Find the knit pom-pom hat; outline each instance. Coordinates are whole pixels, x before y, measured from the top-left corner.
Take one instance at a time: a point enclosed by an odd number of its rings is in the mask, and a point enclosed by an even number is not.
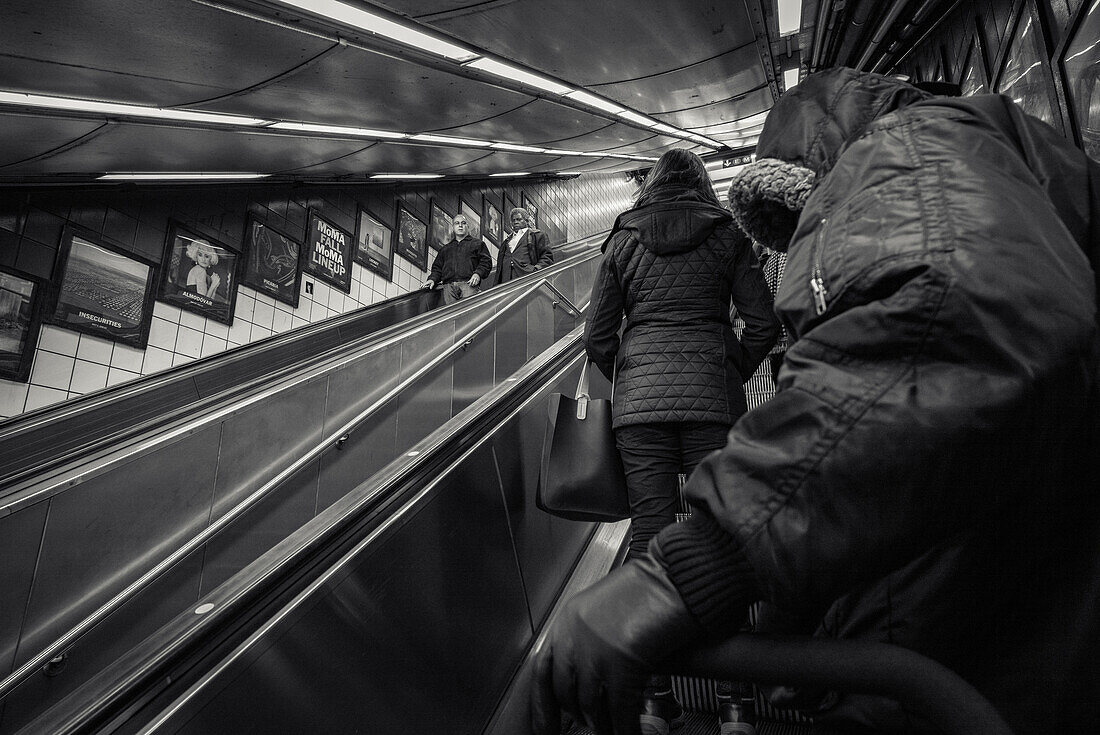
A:
[[[786,252],[801,212],[814,185],[815,173],[811,170],[793,163],[770,158],[763,158],[747,166],[732,180],[728,195],[731,208],[735,221],[750,238],[773,250]]]

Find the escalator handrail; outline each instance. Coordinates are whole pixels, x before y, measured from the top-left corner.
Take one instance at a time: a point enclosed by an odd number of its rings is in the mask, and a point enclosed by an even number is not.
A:
[[[369,306],[278,334],[173,368],[101,390],[67,401],[30,412],[0,423],[0,443],[19,442],[19,437],[33,431],[43,431],[50,425],[66,423],[81,415],[87,415],[124,400],[132,400],[143,393],[174,384],[193,384],[204,376],[241,360],[255,358],[297,342],[324,334],[337,333],[347,326],[399,303],[424,298],[423,291],[413,291]],[[17,493],[27,481],[49,468],[54,468],[71,461],[73,453],[86,453],[164,425],[181,411],[190,410],[219,396],[199,396],[190,402],[169,406],[153,417],[115,430],[106,430],[97,420],[95,433],[79,440],[62,456],[34,465],[0,472],[0,504],[5,496]],[[367,340],[375,339],[399,325],[395,324],[310,356],[310,362],[331,359],[335,353],[343,353]],[[595,257],[595,251],[582,251],[538,272],[540,277],[571,267],[580,259]],[[273,376],[301,369],[302,365],[291,363],[274,372],[250,377],[235,387],[239,389],[269,381]],[[524,278],[486,290],[491,297],[500,298],[524,283]],[[602,234],[583,238],[559,247],[573,249],[579,245],[596,241]]]
[[[678,656],[665,665],[666,673],[734,681],[751,681],[758,684],[812,687],[828,691],[880,695],[894,700],[927,719],[947,735],[1012,735],[1012,731],[993,705],[967,681],[940,663],[909,649],[887,643],[816,637],[761,634],[741,634],[711,647],[701,648]]]
[[[0,702],[24,681],[56,657],[62,654],[96,626],[179,562],[204,544],[276,489],[285,481],[330,448],[346,440],[348,435],[417,381],[460,351],[466,349],[471,341],[492,324],[510,314],[512,309],[540,289],[548,290],[577,316],[588,306],[577,307],[543,276],[533,283],[525,279],[525,288],[508,290],[509,296],[519,289],[519,294],[472,326],[451,345],[392,387],[339,428],[314,445],[290,464],[180,546],[23,664],[0,682]]]
[[[202,598],[209,610],[201,614],[180,614],[19,732],[38,732],[41,718],[49,718],[49,732],[70,734],[95,717],[116,698],[142,690],[142,683],[151,680],[170,682],[173,678],[160,676],[160,668],[188,647],[192,640],[228,628],[227,620],[272,585],[301,557],[328,547],[332,537],[403,485],[414,484],[414,493],[387,510],[376,527],[339,554],[339,558],[297,593],[284,607],[295,606],[326,583],[348,558],[398,524],[416,502],[433,492],[446,471],[435,466],[438,453],[462,436],[476,436],[475,447],[492,432],[478,432],[487,416],[497,424],[511,419],[528,404],[532,384],[545,384],[548,370],[555,380],[572,368],[583,355],[581,325],[522,367],[509,379],[490,389],[460,414],[424,438],[410,449],[226,582]],[[502,417],[491,416],[502,409],[507,413]],[[261,632],[274,623],[269,621],[260,627]],[[254,640],[260,634],[254,631],[247,639]],[[466,447],[459,453],[463,456],[473,449]]]
[[[111,458],[119,448],[113,445],[98,448],[106,457],[100,464],[84,462],[77,466],[61,467],[47,483],[20,484],[0,490],[0,515],[9,514],[20,508],[43,499],[74,484],[94,477],[119,461],[129,461],[141,452],[149,450],[152,445],[142,442],[141,437],[156,429],[164,431],[160,438],[178,436],[195,430],[200,425],[286,388],[310,379],[327,364],[337,360],[346,360],[351,353],[384,346],[395,339],[407,336],[411,328],[407,323],[402,331],[394,332],[390,329],[366,336],[334,351],[318,355],[308,364],[285,369],[281,381],[272,382],[270,377],[249,382],[259,389],[246,395],[235,393],[229,399],[236,402],[228,408],[207,407],[211,413],[194,410],[196,405],[189,406],[185,416],[176,418],[178,424],[140,425],[123,437],[107,437],[112,441],[126,439],[136,446],[123,457]],[[502,301],[518,291],[528,287],[535,278],[540,281],[599,256],[599,251],[587,251],[529,275],[488,290],[449,307],[434,310],[415,326],[416,330],[425,330],[454,317],[455,310],[472,309],[492,301]],[[556,297],[565,298],[552,285],[547,284]]]

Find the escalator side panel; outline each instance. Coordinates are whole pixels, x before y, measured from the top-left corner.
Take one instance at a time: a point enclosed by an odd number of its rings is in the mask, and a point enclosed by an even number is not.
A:
[[[414,390],[404,391],[398,398],[396,449],[398,453],[405,451],[451,419],[452,413],[453,366],[450,361],[437,366],[430,374],[424,376],[417,384]]]
[[[222,421],[222,437],[211,521],[217,519],[254,491],[279,474],[287,464],[286,457],[300,457],[321,440],[326,394],[329,393],[325,380],[321,379],[303,385],[296,391],[282,391],[265,401],[253,404]]]
[[[454,378],[454,386],[452,402],[452,413],[457,414],[483,395],[506,376],[495,374],[495,340],[487,338],[476,339],[467,347],[456,354],[453,360]]]
[[[330,449],[322,454],[320,476],[317,498],[317,514],[341,498],[361,483],[364,477],[369,477],[392,461],[397,452],[396,446],[398,411],[398,402],[394,398],[370,418],[368,422],[351,433],[341,449]]]
[[[12,671],[20,627],[30,594],[37,554],[45,523],[49,501],[43,501],[25,508],[13,514],[0,518],[0,590],[4,590],[4,604],[0,606],[0,678],[5,677]]]
[[[522,651],[533,638],[490,452],[478,450],[400,529],[370,547],[354,564],[351,573],[329,586],[286,632],[275,632],[259,646],[264,652],[224,674],[223,688],[187,721],[163,731],[189,733],[234,732],[369,733],[373,735],[407,735],[411,733],[470,733],[479,731],[514,671],[516,651]]]
[[[98,627],[92,630],[71,649],[61,674],[52,678],[39,673],[21,683],[7,699],[0,730],[4,733],[14,732],[100,671],[103,667],[123,654],[134,645],[156,631],[167,617],[192,607],[199,598],[199,583],[202,566],[202,550],[198,549],[130,601]]]
[[[113,474],[99,475],[52,498],[39,553],[36,571],[15,665],[19,666],[80,620],[89,608],[103,604],[116,590],[120,582],[128,582],[145,571],[148,559],[161,559],[208,523],[220,440],[220,426],[212,426],[163,447],[143,458],[153,461],[134,461],[125,483]]]
[[[319,459],[307,464],[263,498],[244,515],[237,518],[207,543],[202,578],[202,593],[206,594],[273,547],[314,516],[318,487]]]
[[[527,308],[520,308],[501,318],[496,330],[495,338],[496,342],[495,351],[496,358],[495,369],[496,375],[505,376],[514,374],[527,361]]]
[[[556,341],[554,338],[555,314],[557,310],[553,305],[553,301],[544,295],[528,302],[526,307],[527,325],[527,360],[533,359],[551,346]]]
[[[329,437],[367,408],[381,398],[401,380],[401,349],[399,344],[391,344],[344,365],[329,375],[324,436]]]

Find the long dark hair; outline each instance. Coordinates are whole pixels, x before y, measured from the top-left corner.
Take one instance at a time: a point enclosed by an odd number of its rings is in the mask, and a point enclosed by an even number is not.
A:
[[[696,191],[707,201],[718,207],[722,206],[703,162],[699,156],[685,149],[671,149],[664,153],[650,171],[644,183],[640,188],[636,197],[636,206],[642,206],[657,189],[671,185],[681,186]]]

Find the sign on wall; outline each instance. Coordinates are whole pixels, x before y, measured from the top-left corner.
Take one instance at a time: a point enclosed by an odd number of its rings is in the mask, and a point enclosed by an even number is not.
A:
[[[246,228],[247,259],[242,280],[243,284],[296,308],[299,300],[301,245],[272,227],[250,216]]]
[[[304,255],[304,272],[314,276],[338,288],[346,293],[351,293],[353,242],[352,235],[323,218],[315,212],[311,210],[307,232],[307,240]]]
[[[229,325],[232,324],[239,281],[241,258],[239,253],[222,242],[197,232],[179,223],[170,222],[163,262],[159,300]]]

